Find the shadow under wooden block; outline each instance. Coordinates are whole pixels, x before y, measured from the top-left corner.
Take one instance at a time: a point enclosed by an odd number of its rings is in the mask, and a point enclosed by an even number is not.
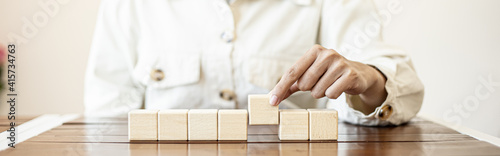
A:
[[[276,136],[279,132],[279,130],[278,125],[249,125],[248,128],[248,134],[276,134]]]
[[[309,122],[308,124],[309,118],[308,111],[304,109],[281,109],[280,112],[279,136],[280,141],[281,140],[308,140],[309,135],[308,132]]]
[[[128,117],[129,140],[157,140],[158,128],[157,123],[158,125],[158,110],[134,110],[129,112]]]
[[[192,109],[188,111],[188,140],[217,140],[217,116],[218,110],[216,109]]]
[[[308,109],[309,113],[309,139],[312,140],[337,140],[338,138],[338,114],[336,110],[320,109]]]
[[[158,139],[161,140],[187,140],[188,130],[187,131],[188,123],[188,109],[170,109],[166,110],[160,110],[158,113],[158,125],[159,133]]]
[[[262,94],[264,95],[249,95],[248,98],[248,102],[249,124],[252,125],[274,125],[278,124],[279,120],[278,115],[278,106],[273,106],[269,104],[269,95]]]
[[[248,115],[247,110],[243,109],[221,109],[218,113],[218,140],[247,140],[247,135]]]

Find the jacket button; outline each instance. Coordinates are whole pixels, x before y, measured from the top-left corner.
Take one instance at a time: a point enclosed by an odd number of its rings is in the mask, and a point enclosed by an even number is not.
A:
[[[221,91],[219,95],[220,95],[221,98],[225,100],[230,101],[234,99],[235,99],[235,93],[232,91],[228,89],[225,89]]]
[[[379,112],[378,114],[378,118],[383,119],[381,120],[386,120],[392,115],[393,109],[392,111],[392,106],[388,105],[385,105],[381,107]]]
[[[155,81],[159,81],[163,80],[164,76],[164,74],[162,70],[158,69],[155,69],[151,71],[150,75],[151,79]]]

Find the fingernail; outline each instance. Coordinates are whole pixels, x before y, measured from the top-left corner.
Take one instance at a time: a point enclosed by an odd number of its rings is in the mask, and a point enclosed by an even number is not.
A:
[[[278,100],[277,96],[273,94],[270,99],[269,102],[271,105],[277,105],[277,100]]]

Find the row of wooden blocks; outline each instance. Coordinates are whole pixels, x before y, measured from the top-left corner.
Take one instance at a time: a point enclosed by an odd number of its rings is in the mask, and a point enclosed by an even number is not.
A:
[[[275,125],[279,124],[279,136],[280,140],[337,140],[338,118],[337,111],[324,109],[284,109],[278,110],[279,107],[268,105],[268,95],[249,95],[249,102],[248,111],[244,109],[189,109],[149,110],[136,110],[129,112],[129,139],[132,140],[247,140],[248,125]]]

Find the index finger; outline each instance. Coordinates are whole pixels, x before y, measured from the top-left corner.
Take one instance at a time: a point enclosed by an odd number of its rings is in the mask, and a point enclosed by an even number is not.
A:
[[[295,63],[281,78],[277,85],[275,86],[271,92],[270,104],[273,105],[278,105],[283,99],[286,93],[290,88],[305,72],[314,62],[316,59],[316,52],[315,48],[311,48],[310,50]]]

